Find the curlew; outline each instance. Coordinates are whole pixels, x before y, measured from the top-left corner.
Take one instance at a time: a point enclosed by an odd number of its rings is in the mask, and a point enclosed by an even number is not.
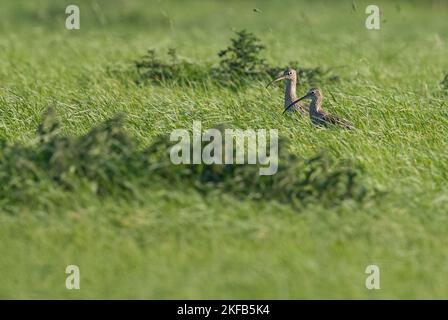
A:
[[[288,110],[294,111],[290,107],[295,104],[294,109],[304,114],[308,111],[308,106],[304,103],[293,103],[293,101],[297,100],[296,90],[297,80],[297,73],[295,69],[288,68],[266,86],[266,88],[275,82],[282,80],[287,80],[285,88],[284,105],[285,111]]]
[[[317,126],[339,125],[347,129],[351,129],[353,128],[352,124],[348,121],[344,119],[330,114],[322,109],[322,104],[323,96],[319,88],[311,88],[306,95],[292,102],[285,108],[284,113],[290,109],[293,105],[307,98],[312,100],[309,106],[309,112],[310,118],[313,124]]]

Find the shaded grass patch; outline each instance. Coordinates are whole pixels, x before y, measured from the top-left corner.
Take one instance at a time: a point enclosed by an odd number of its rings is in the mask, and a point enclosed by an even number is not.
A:
[[[192,187],[204,195],[214,192],[230,194],[236,198],[269,201],[273,200],[300,208],[312,202],[330,206],[337,205],[348,198],[361,203],[367,196],[367,190],[362,184],[360,167],[351,161],[332,159],[325,151],[309,158],[300,158],[288,151],[288,143],[284,140],[280,141],[278,173],[270,176],[259,176],[260,164],[253,165],[243,164],[208,165],[203,163],[197,165],[189,164],[173,165],[168,153],[173,144],[167,136],[158,136],[148,148],[141,148],[135,139],[127,133],[123,126],[123,116],[119,115],[93,128],[85,134],[78,137],[61,135],[54,110],[49,108],[37,131],[37,137],[33,143],[26,145],[1,142],[0,161],[0,182],[3,186],[0,196],[0,203],[6,208],[18,204],[24,204],[30,201],[40,204],[43,190],[55,188],[70,192],[81,186],[88,186],[93,193],[99,196],[117,195],[126,197],[134,194],[139,187],[155,188],[159,185],[168,184],[172,187]],[[222,125],[218,129],[223,130]]]

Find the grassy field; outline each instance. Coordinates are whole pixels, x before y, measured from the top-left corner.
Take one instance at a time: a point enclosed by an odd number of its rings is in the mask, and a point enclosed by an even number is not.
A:
[[[448,190],[448,128],[447,93],[439,84],[448,72],[448,4],[444,1],[376,1],[382,12],[381,31],[366,30],[364,9],[372,1],[170,1],[108,0],[76,1],[81,11],[81,30],[65,30],[65,7],[72,2],[41,0],[1,0],[0,11],[0,139],[10,144],[36,145],[36,130],[48,106],[54,106],[64,135],[78,137],[121,111],[126,117],[125,128],[142,149],[161,134],[168,134],[175,128],[191,128],[193,120],[201,120],[204,127],[222,123],[235,128],[274,128],[291,140],[289,152],[307,158],[325,149],[333,159],[349,159],[363,168],[362,183],[368,190],[380,190],[381,197],[361,203],[349,200],[329,207],[315,201],[300,210],[284,202],[244,199],[225,192],[210,193],[205,197],[192,186],[173,185],[155,176],[148,186],[136,188],[131,196],[116,194],[99,196],[83,183],[69,191],[53,183],[36,183],[17,201],[9,202],[10,192],[0,185],[0,298],[215,298],[219,299],[242,298],[448,298]],[[136,84],[134,62],[153,47],[163,56],[168,48],[176,48],[180,58],[198,64],[218,65],[218,51],[228,46],[235,30],[245,29],[259,37],[266,48],[262,54],[270,64],[283,65],[296,60],[303,68],[332,68],[341,81],[320,84],[325,96],[324,108],[352,120],[356,130],[314,129],[306,116],[282,116],[283,87],[266,88],[261,80],[237,91],[211,83],[197,86]],[[373,263],[381,269],[381,290],[367,290],[365,268]],[[67,290],[65,269],[68,264],[80,266],[81,290]],[[299,94],[305,93],[308,88],[298,87]]]

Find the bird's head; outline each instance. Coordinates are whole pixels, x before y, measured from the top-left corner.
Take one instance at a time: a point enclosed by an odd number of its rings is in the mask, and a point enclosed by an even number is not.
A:
[[[294,104],[304,99],[311,99],[322,98],[323,96],[321,90],[318,88],[312,88],[308,90],[308,91],[305,95],[298,99],[292,104]]]
[[[312,98],[321,98],[323,96],[321,90],[318,88],[311,88],[304,97],[303,97],[299,99]]]
[[[275,82],[282,80],[284,80],[295,81],[297,78],[297,71],[291,68],[288,68],[282,72],[273,80],[265,87],[268,87]]]

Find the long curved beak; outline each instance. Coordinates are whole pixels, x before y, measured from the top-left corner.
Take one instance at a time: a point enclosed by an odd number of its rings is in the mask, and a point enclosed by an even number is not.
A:
[[[273,80],[269,83],[267,84],[266,88],[267,88],[272,84],[275,82],[282,80],[286,78],[286,76],[282,75],[278,77]]]
[[[283,114],[287,111],[294,105],[298,102],[305,99],[310,97],[311,95],[309,94],[307,94],[302,97],[298,99],[293,102],[288,106],[285,109],[282,114]]]

